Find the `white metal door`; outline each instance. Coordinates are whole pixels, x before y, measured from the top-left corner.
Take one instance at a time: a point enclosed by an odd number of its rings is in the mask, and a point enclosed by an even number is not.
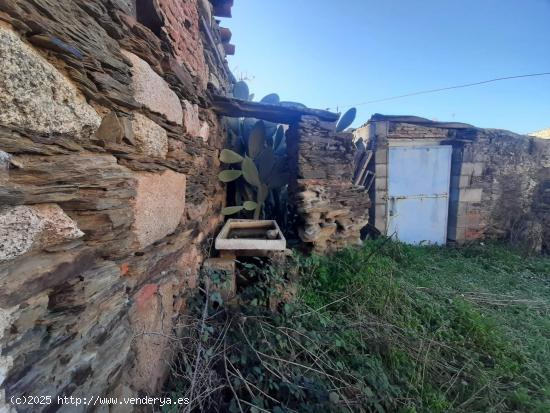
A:
[[[395,234],[399,240],[411,244],[445,244],[447,236],[447,226],[449,195],[451,158],[452,146],[441,146],[403,147],[389,147],[388,184],[388,224],[387,235]]]

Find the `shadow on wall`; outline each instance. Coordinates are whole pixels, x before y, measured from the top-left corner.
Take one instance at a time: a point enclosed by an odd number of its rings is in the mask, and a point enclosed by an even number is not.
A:
[[[537,201],[535,197],[530,205],[529,202],[530,199],[525,197],[526,188],[524,179],[515,174],[508,174],[500,178],[501,196],[496,200],[491,225],[487,230],[487,234],[507,241],[511,244],[527,253],[535,253],[542,251],[543,239],[543,227],[533,208]]]
[[[153,33],[159,37],[161,36],[161,29],[163,24],[159,16],[159,12],[156,8],[154,2],[150,0],[136,0],[136,15],[138,22],[139,22],[151,30]]]

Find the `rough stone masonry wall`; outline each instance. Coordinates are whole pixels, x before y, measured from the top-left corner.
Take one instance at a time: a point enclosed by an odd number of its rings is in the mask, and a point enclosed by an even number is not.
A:
[[[453,163],[452,167],[449,222],[450,236],[459,241],[478,239],[486,237],[510,240],[530,250],[536,251],[550,247],[550,206],[548,190],[550,186],[550,142],[537,138],[515,134],[504,130],[486,129],[448,131],[449,135],[454,137]]]
[[[120,0],[5,0],[0,2],[0,411],[11,411],[10,396],[99,396],[156,393],[166,372],[169,355],[168,337],[203,258],[203,248],[221,222],[219,211],[226,196],[216,177],[219,170],[218,154],[224,139],[218,117],[208,109],[207,87],[223,95],[229,84],[216,44],[217,26],[211,17],[210,3],[205,0],[150,0],[161,27],[146,27],[137,20],[143,1]],[[19,410],[54,410],[59,406],[25,406]],[[214,43],[201,28],[201,17],[213,33]]]
[[[288,149],[291,160],[292,170],[291,192],[299,219],[299,237],[316,252],[322,253],[335,251],[350,245],[357,245],[361,244],[360,231],[368,222],[368,212],[370,205],[370,199],[364,187],[352,185],[354,151],[352,143],[352,135],[347,133],[336,133],[334,123],[327,123],[311,116],[303,116],[297,125],[292,125],[287,133]]]
[[[533,137],[520,135],[504,130],[474,128],[464,124],[459,127],[445,127],[437,124],[423,125],[402,122],[376,121],[370,125],[376,140],[375,164],[376,180],[376,227],[385,232],[386,220],[388,157],[388,148],[394,141],[398,145],[444,144],[453,146],[451,170],[448,225],[448,238],[453,241],[464,242],[485,238],[494,238],[512,240],[530,250],[550,249],[550,141]]]

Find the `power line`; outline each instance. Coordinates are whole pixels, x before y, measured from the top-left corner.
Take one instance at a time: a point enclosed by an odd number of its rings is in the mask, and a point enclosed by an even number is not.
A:
[[[345,105],[338,108],[346,108],[381,102],[403,98],[407,97],[438,92],[447,90],[463,88],[479,85],[500,81],[521,78],[541,76],[550,75],[550,72],[544,72],[542,73],[537,73],[520,75],[496,78],[473,83],[462,84],[453,86],[414,92],[406,94],[394,96],[362,102],[354,104]]]

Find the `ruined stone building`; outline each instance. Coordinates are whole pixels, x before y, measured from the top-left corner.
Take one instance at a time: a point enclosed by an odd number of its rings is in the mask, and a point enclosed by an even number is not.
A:
[[[369,222],[369,209],[373,214],[373,224],[384,233],[387,220],[387,188],[392,169],[390,152],[396,142],[451,146],[449,217],[445,230],[451,240],[465,240],[538,231],[548,246],[549,141],[457,124],[438,124],[416,118],[374,117],[363,136],[373,161],[364,164],[376,181],[369,187],[356,180],[358,154],[351,133],[336,133],[337,114],[319,110],[239,100],[232,95],[235,81],[227,67],[226,54],[234,53],[230,31],[219,26],[218,17],[231,17],[231,0],[0,0],[0,412],[14,410],[10,396],[132,396],[159,393],[171,359],[169,340],[174,335],[189,292],[196,288],[202,262],[212,254],[212,242],[224,221],[221,211],[226,203],[226,190],[218,179],[220,151],[227,145],[227,117],[249,117],[287,125],[288,186],[297,239],[303,249],[324,253],[361,243],[360,232]],[[51,405],[18,408],[22,411],[55,411],[61,406]]]
[[[384,234],[396,235],[416,243],[428,240],[437,243],[452,241],[460,243],[487,238],[506,239],[534,251],[550,248],[550,141],[536,137],[520,135],[505,130],[477,128],[468,124],[437,122],[413,116],[394,116],[374,115],[365,126],[354,131],[356,138],[362,140],[370,150],[364,153],[370,155],[368,166],[363,163],[364,171],[370,170],[374,181],[369,190],[374,203],[370,216],[375,227]]]
[[[230,17],[232,0],[0,0],[0,411],[12,411],[10,396],[132,396],[159,392],[171,358],[168,343],[189,291],[196,286],[198,272],[224,219],[220,212],[226,201],[225,189],[217,177],[221,168],[218,157],[227,140],[223,116],[249,116],[288,124],[289,156],[293,159],[291,186],[302,242],[319,252],[359,243],[359,230],[367,224],[369,199],[365,189],[351,184],[353,148],[351,135],[335,133],[337,115],[327,112],[231,100],[234,79],[227,68],[225,55],[234,51],[229,30],[219,27],[216,16]],[[61,406],[34,406],[39,410],[54,411]]]

